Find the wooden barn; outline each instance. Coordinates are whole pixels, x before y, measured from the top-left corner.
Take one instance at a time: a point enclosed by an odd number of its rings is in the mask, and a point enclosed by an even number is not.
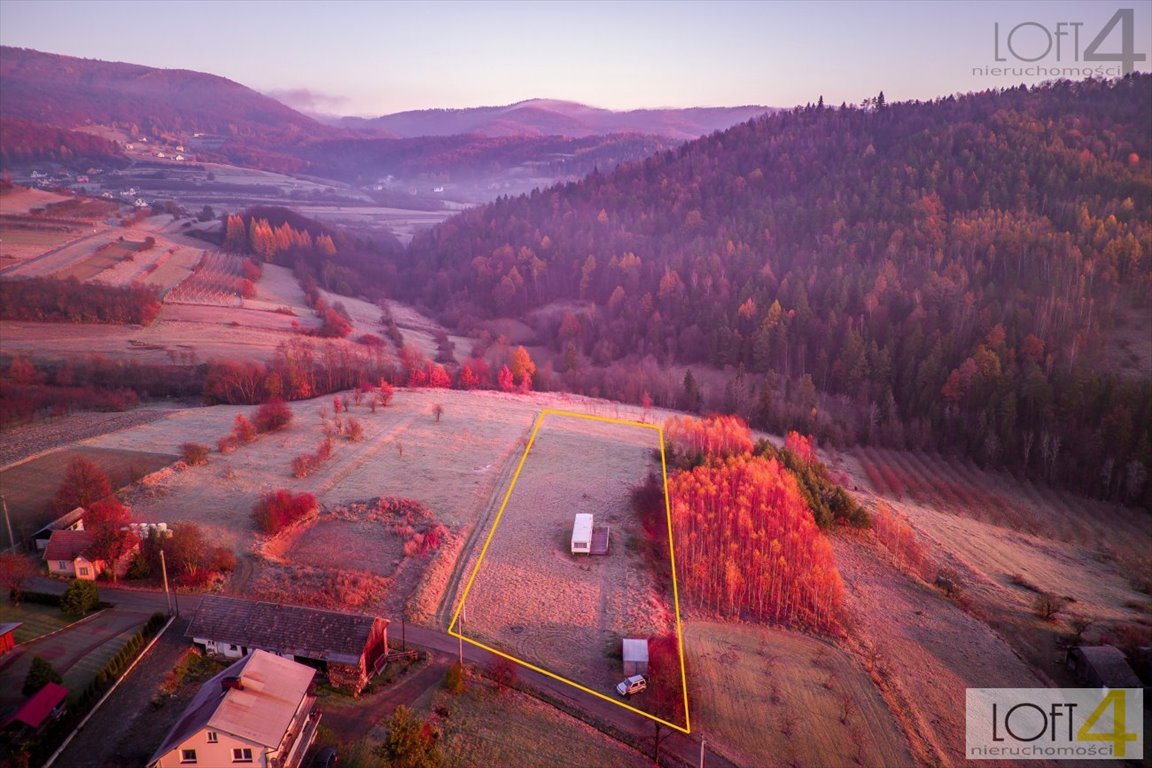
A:
[[[240,658],[257,648],[313,667],[325,673],[330,684],[358,695],[386,663],[388,652],[387,631],[388,621],[379,617],[213,595],[205,595],[186,635],[209,654],[230,659]]]

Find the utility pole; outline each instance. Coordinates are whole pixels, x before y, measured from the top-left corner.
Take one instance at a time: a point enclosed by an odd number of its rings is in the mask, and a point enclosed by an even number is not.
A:
[[[0,493],[0,506],[2,508],[7,529],[8,536],[10,543],[10,549],[14,554],[16,550],[14,538],[7,506],[5,497]]]
[[[458,636],[458,654],[459,664],[462,670],[463,668],[463,658],[462,639],[464,623],[466,620],[466,603],[462,603],[461,607],[460,622],[457,634]]]
[[[162,575],[165,594],[168,607],[169,615],[173,615],[172,599],[169,590],[169,586],[166,568],[165,554],[162,548],[160,550],[160,558],[162,570]]]
[[[700,745],[699,768],[704,768],[705,762],[705,741],[702,737]]]

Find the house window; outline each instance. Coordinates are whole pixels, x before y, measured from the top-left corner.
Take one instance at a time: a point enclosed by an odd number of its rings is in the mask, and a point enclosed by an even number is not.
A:
[[[249,763],[253,761],[252,750],[249,748],[232,748],[232,759],[233,763]]]
[[[58,561],[58,570],[66,570],[68,567],[69,563],[66,561]]]
[[[210,731],[207,734],[207,743],[218,743],[218,733]]]
[[[197,755],[195,749],[181,749],[181,759],[180,761],[182,764],[197,763]]]
[[[80,567],[79,570],[79,575],[82,576],[88,576],[89,574],[89,568],[87,567]]]

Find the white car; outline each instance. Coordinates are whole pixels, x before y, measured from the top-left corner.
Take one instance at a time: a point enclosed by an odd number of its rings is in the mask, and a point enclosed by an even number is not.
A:
[[[627,697],[645,691],[647,687],[648,682],[646,677],[642,675],[635,675],[627,678],[616,686],[617,693],[622,697]]]

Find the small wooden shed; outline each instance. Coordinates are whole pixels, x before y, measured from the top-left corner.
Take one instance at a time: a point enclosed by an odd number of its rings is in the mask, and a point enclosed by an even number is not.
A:
[[[640,639],[624,638],[623,643],[623,670],[625,677],[639,674],[647,675],[649,664],[649,648],[647,639]]]
[[[591,514],[582,513],[575,515],[572,537],[571,538],[571,554],[584,553],[586,554],[591,552],[593,529],[593,520],[594,516]]]

